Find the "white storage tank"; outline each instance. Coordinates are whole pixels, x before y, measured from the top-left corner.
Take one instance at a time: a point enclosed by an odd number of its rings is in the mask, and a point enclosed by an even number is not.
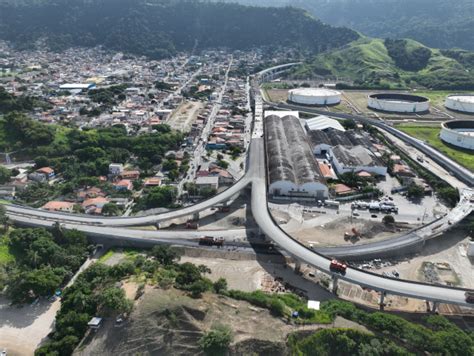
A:
[[[441,125],[441,129],[440,136],[441,140],[447,143],[460,148],[470,150],[474,150],[474,120],[454,120],[445,122]]]
[[[315,106],[338,105],[341,101],[341,93],[335,90],[323,88],[299,88],[288,91],[288,101],[294,103],[305,105]]]
[[[474,94],[453,94],[446,97],[445,103],[445,107],[451,110],[457,111],[465,113],[474,114]]]
[[[397,93],[378,93],[376,94],[372,94],[368,96],[368,107],[375,110],[394,113],[425,113],[429,112],[430,106],[430,101],[428,98],[416,95]]]

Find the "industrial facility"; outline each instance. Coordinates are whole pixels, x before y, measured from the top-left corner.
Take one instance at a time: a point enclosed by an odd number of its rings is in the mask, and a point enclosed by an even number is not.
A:
[[[312,106],[319,106],[336,105],[341,102],[341,94],[339,91],[323,88],[299,88],[288,91],[288,101],[293,103]]]
[[[325,130],[314,130],[309,132],[313,153],[318,159],[322,163],[331,167],[338,175],[350,172],[358,173],[363,172],[376,176],[385,176],[387,172],[387,168],[380,158],[380,153],[371,151],[372,144],[368,138],[353,131],[341,131],[333,128],[329,128]]]
[[[428,98],[416,95],[397,93],[378,93],[376,94],[372,94],[368,96],[368,107],[374,110],[393,113],[425,113],[429,112],[430,106],[430,101]]]
[[[460,112],[465,113],[474,114],[474,94],[455,94],[447,96],[445,103],[445,107],[451,110]]]
[[[468,120],[453,120],[443,123],[441,126],[440,138],[444,142],[457,147],[470,150],[474,150],[474,121]]]
[[[318,167],[306,138],[305,132],[300,122],[297,117],[289,115],[282,117],[275,115],[270,115],[265,118],[265,124],[266,148],[269,183],[269,194],[274,199],[305,200],[326,199],[328,196],[328,189]]]

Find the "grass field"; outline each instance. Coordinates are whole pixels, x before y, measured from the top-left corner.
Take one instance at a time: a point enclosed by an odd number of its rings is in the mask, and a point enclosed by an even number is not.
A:
[[[464,166],[474,172],[474,154],[471,152],[459,149],[454,148],[442,142],[438,136],[440,131],[440,126],[425,126],[404,124],[396,127],[406,133],[412,136],[425,141],[433,147]]]

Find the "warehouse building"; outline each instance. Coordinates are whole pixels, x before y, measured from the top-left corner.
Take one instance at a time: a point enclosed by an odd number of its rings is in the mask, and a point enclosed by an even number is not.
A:
[[[385,176],[387,172],[387,168],[381,160],[378,154],[368,149],[373,146],[368,138],[352,131],[348,131],[342,132],[336,129],[331,128],[324,131],[309,131],[309,135],[314,155],[322,159],[331,165],[338,175],[349,172],[367,172],[377,176]]]
[[[269,181],[269,195],[275,199],[308,200],[321,200],[328,198],[328,189],[323,178],[307,141],[304,129],[297,117],[290,115],[282,117],[275,115],[269,115],[265,120],[266,149]]]
[[[323,131],[331,128],[339,131],[344,132],[345,131],[344,127],[340,124],[340,122],[336,120],[323,115],[322,115],[306,120],[305,124],[307,131],[316,131],[321,130]]]

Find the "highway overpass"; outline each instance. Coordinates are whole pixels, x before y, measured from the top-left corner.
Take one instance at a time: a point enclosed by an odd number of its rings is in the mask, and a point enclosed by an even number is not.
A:
[[[281,248],[295,258],[333,276],[335,282],[340,279],[385,293],[422,299],[430,301],[472,306],[465,302],[465,289],[433,285],[390,278],[350,267],[344,275],[329,271],[330,258],[321,255],[321,251],[333,255],[358,252],[363,255],[369,248],[371,254],[380,253],[389,249],[397,250],[400,246],[409,247],[419,238],[426,239],[440,231],[424,231],[426,235],[412,234],[382,243],[333,248],[338,250],[312,250],[299,243],[284,232],[272,218],[268,210],[267,197],[265,151],[263,133],[263,118],[254,123],[254,129],[248,155],[248,163],[246,175],[232,187],[215,197],[194,206],[152,216],[107,218],[55,213],[10,205],[6,210],[12,219],[24,224],[50,226],[54,220],[65,224],[65,228],[74,228],[92,236],[138,243],[165,243],[185,245],[195,245],[197,236],[205,235],[221,236],[242,233],[234,231],[220,232],[200,231],[148,231],[117,228],[123,226],[146,225],[193,214],[211,207],[221,202],[228,200],[250,184],[252,189],[251,202],[252,213],[260,229]],[[345,115],[348,118],[368,123],[387,130],[410,143],[421,147],[426,146],[424,143],[405,137],[392,128],[375,120]],[[452,219],[460,219],[472,209],[471,198],[461,200],[461,204],[453,214]],[[439,160],[448,166],[454,163],[442,155],[433,154]],[[446,220],[446,229],[455,224],[458,220]],[[453,165],[453,172],[460,175],[464,173],[461,166],[457,171]],[[300,110],[300,107],[286,105],[286,109]],[[469,182],[472,177],[471,173],[463,177]],[[426,148],[427,155],[432,152]]]

